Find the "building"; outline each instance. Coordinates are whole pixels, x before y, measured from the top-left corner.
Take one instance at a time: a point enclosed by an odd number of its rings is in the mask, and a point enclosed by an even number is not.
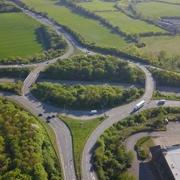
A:
[[[151,148],[150,149],[152,156],[152,161],[155,166],[158,173],[160,179],[165,180],[180,180],[180,145],[172,145],[174,146],[163,147],[159,146],[155,146]]]

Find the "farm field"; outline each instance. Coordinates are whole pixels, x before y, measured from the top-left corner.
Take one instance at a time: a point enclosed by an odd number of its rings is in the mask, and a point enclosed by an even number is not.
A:
[[[171,5],[166,3],[154,2],[141,2],[143,3],[138,3],[136,6],[138,12],[142,14],[143,16],[148,17],[155,18],[153,19],[158,19],[159,17],[166,16],[180,16],[180,6],[178,5]]]
[[[24,3],[38,11],[45,12],[47,12],[49,16],[55,19],[59,23],[67,26],[73,30],[78,33],[88,41],[94,43],[99,46],[119,48],[123,48],[127,46],[127,43],[119,36],[115,34],[112,34],[111,31],[102,26],[99,22],[82,16],[74,13],[70,10],[64,6],[58,4],[57,5],[58,1],[44,0],[23,0]]]
[[[176,3],[180,4],[180,0],[161,0],[164,2],[172,3]]]
[[[0,24],[0,58],[6,58],[20,56],[24,57],[41,52],[42,50],[43,52],[43,48],[40,43],[37,42],[36,37],[35,31],[40,25],[39,23],[27,16],[22,13],[1,13],[0,16],[0,22],[4,22]]]
[[[115,26],[117,26],[124,32],[132,34],[135,34],[149,32],[164,32],[166,31],[160,28],[155,26],[156,25],[151,25],[143,21],[139,20],[136,19],[136,20],[129,17],[123,13],[121,12],[99,12],[95,14],[97,14],[108,20],[109,22]]]
[[[76,4],[90,11],[94,11],[93,12],[109,21],[112,25],[117,26],[124,32],[129,33],[135,34],[135,33],[154,32],[165,32],[164,30],[160,28],[153,25],[151,25],[145,22],[140,20],[136,20],[129,17],[123,13],[118,10],[114,7],[115,3],[109,2],[104,2],[99,0],[96,0],[89,2],[78,3]]]
[[[180,36],[173,36],[175,37],[169,36],[163,36],[159,37],[146,37],[141,39],[141,41],[145,43],[146,45],[145,47],[141,49],[142,51],[150,53],[157,54],[161,51],[163,50],[164,51],[170,55],[180,55],[179,46],[180,48]]]
[[[116,2],[112,2],[97,0],[92,0],[94,1],[84,2],[77,3],[78,5],[90,11],[98,12],[103,11],[116,11],[118,10],[114,7],[115,3]]]

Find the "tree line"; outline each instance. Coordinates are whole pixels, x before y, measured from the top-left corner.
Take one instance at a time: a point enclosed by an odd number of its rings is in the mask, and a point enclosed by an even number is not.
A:
[[[172,121],[180,121],[180,108],[172,108],[168,107],[166,108],[157,108],[144,111],[138,114],[133,115],[115,124],[103,133],[100,138],[95,145],[95,149],[93,153],[93,163],[99,179],[103,180],[107,180],[111,179],[116,180],[122,180],[126,179],[130,180],[134,180],[136,179],[133,175],[129,174],[127,170],[131,166],[133,159],[133,155],[131,151],[127,151],[125,144],[126,139],[131,135],[135,133],[143,131],[147,131],[158,130],[165,127],[165,121],[164,123],[165,117]]]
[[[21,12],[20,8],[19,8],[13,4],[4,0],[0,0],[0,13],[10,12],[8,13],[13,12]]]
[[[19,67],[14,68],[8,67],[10,68],[0,68],[0,78],[4,78],[2,77],[8,78],[6,77],[11,78],[21,78],[19,79],[23,78],[26,78],[29,73],[31,72],[32,68],[27,67],[23,67],[19,68]]]
[[[65,49],[67,48],[67,44],[65,40],[60,36],[49,28],[47,26],[41,25],[37,30],[36,28],[37,39],[43,46],[45,50],[49,50],[51,49],[55,50],[60,49]]]
[[[144,80],[145,78],[143,73],[139,68],[130,65],[126,62],[110,56],[94,55],[96,56],[86,55],[88,56],[81,55],[79,56],[75,56],[71,58],[66,59],[62,61],[60,60],[56,62],[56,63],[49,66],[48,67],[41,75],[41,77],[45,78],[65,80],[72,80],[93,81],[109,81],[114,82],[135,83],[144,84]]]
[[[0,90],[9,92],[19,94],[17,95],[21,95],[21,91],[23,82],[19,80],[20,81],[12,82],[13,83],[9,82],[0,83]]]
[[[21,179],[28,180],[34,179],[35,180],[58,180],[62,179],[57,158],[54,150],[51,143],[48,135],[43,126],[39,123],[37,119],[11,102],[1,98],[0,101],[0,163],[0,179],[3,180]]]
[[[153,68],[149,68],[152,74],[156,81],[157,85],[161,86],[165,86],[180,87],[180,73],[172,72],[174,71],[169,71],[161,69]]]
[[[112,107],[125,103],[132,101],[138,98],[143,94],[143,90],[141,89],[133,88],[124,90],[117,87],[108,86],[108,85],[101,86],[87,85],[89,86],[77,85],[62,85],[51,83],[45,82],[43,83],[38,83],[34,85],[31,91],[34,96],[42,101],[64,108],[81,109],[100,109]]]

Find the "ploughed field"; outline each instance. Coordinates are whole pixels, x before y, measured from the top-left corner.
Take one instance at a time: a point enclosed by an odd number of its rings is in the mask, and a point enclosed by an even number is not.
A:
[[[0,57],[1,59],[19,56],[23,57],[30,56],[43,51],[43,47],[42,46],[36,39],[36,35],[35,31],[40,25],[38,22],[27,16],[22,13],[17,12],[19,13],[0,13]]]

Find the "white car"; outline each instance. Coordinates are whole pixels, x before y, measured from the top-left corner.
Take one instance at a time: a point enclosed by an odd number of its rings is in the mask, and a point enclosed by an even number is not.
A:
[[[97,110],[91,110],[90,112],[90,116],[91,115],[97,114]]]

